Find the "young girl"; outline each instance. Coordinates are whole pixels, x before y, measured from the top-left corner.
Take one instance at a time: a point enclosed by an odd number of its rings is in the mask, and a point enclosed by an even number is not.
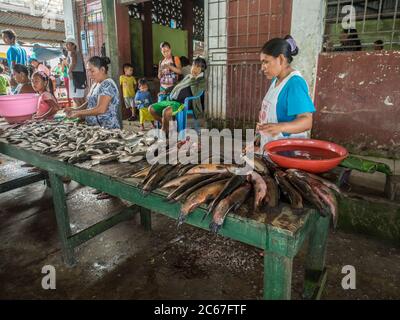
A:
[[[40,94],[37,107],[37,113],[33,116],[33,120],[51,120],[60,108],[54,95],[53,83],[49,78],[44,72],[39,71],[34,73],[32,77],[32,86],[36,92]]]

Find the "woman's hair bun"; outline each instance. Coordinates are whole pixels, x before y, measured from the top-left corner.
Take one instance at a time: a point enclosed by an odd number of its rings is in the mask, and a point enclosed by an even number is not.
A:
[[[290,35],[286,35],[284,39],[285,40],[289,43],[291,50],[291,54],[293,57],[298,55],[299,53],[299,49],[296,42],[292,36]]]
[[[108,65],[111,64],[111,61],[109,57],[102,57],[104,64]]]

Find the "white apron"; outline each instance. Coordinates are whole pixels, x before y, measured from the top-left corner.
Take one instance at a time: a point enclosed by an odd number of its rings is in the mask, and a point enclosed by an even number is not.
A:
[[[260,124],[274,124],[278,123],[277,109],[278,99],[281,92],[289,80],[294,76],[302,76],[299,71],[294,71],[289,75],[276,87],[277,79],[272,83],[263,101],[260,116]],[[282,133],[274,137],[261,133],[261,138],[260,153],[263,153],[265,145],[270,142],[282,139],[293,138],[310,138],[310,130],[305,132],[296,134],[292,134],[286,138]]]

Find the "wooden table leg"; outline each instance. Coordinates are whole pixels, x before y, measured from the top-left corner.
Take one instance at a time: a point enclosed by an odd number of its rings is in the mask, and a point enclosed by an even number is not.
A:
[[[293,266],[293,259],[271,252],[265,251],[264,260],[264,299],[269,300],[290,300],[291,298],[292,268]]]
[[[329,231],[330,221],[330,217],[319,217],[312,232],[310,233],[308,250],[306,258],[306,265],[303,298],[306,299],[319,299],[322,293],[326,278],[325,262],[326,254],[327,242]]]
[[[147,209],[143,208],[140,208],[140,214],[141,224],[147,232],[152,230],[151,215],[151,211]]]
[[[69,238],[71,235],[71,231],[69,218],[63,182],[61,177],[53,173],[49,173],[49,178],[50,178],[53,200],[57,223],[59,236],[61,241],[62,249],[64,257],[64,262],[69,266],[74,266],[76,262],[74,255],[74,249],[72,244]]]

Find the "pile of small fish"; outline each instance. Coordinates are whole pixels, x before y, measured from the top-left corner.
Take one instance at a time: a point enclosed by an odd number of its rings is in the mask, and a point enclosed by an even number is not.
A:
[[[51,155],[71,164],[79,163],[90,161],[92,165],[104,164],[114,161],[118,161],[122,163],[135,163],[144,160],[148,148],[156,142],[157,138],[144,138],[143,134],[127,132],[119,129],[110,130],[95,126],[88,126],[84,124],[68,123],[62,123],[51,121],[46,122],[34,122],[10,128],[5,131],[0,137],[5,139],[10,143],[20,147],[36,151],[47,155]]]
[[[182,225],[189,215],[202,205],[207,205],[207,212],[203,219],[212,214],[213,218],[209,229],[216,234],[221,229],[228,214],[235,213],[244,203],[253,199],[254,203],[249,205],[256,211],[269,213],[273,208],[278,209],[281,198],[289,202],[294,212],[301,214],[304,210],[306,204],[313,206],[324,216],[332,215],[333,227],[336,228],[338,217],[338,207],[335,193],[341,193],[336,185],[321,177],[297,170],[288,170],[284,171],[266,158],[261,156],[256,156],[252,164],[254,169],[249,175],[236,175],[235,170],[240,166],[223,164],[204,164],[198,165],[188,164],[164,165],[157,163],[142,170],[131,177],[142,180],[141,185],[145,195],[160,188],[168,192],[167,202],[182,202],[178,226]]]

